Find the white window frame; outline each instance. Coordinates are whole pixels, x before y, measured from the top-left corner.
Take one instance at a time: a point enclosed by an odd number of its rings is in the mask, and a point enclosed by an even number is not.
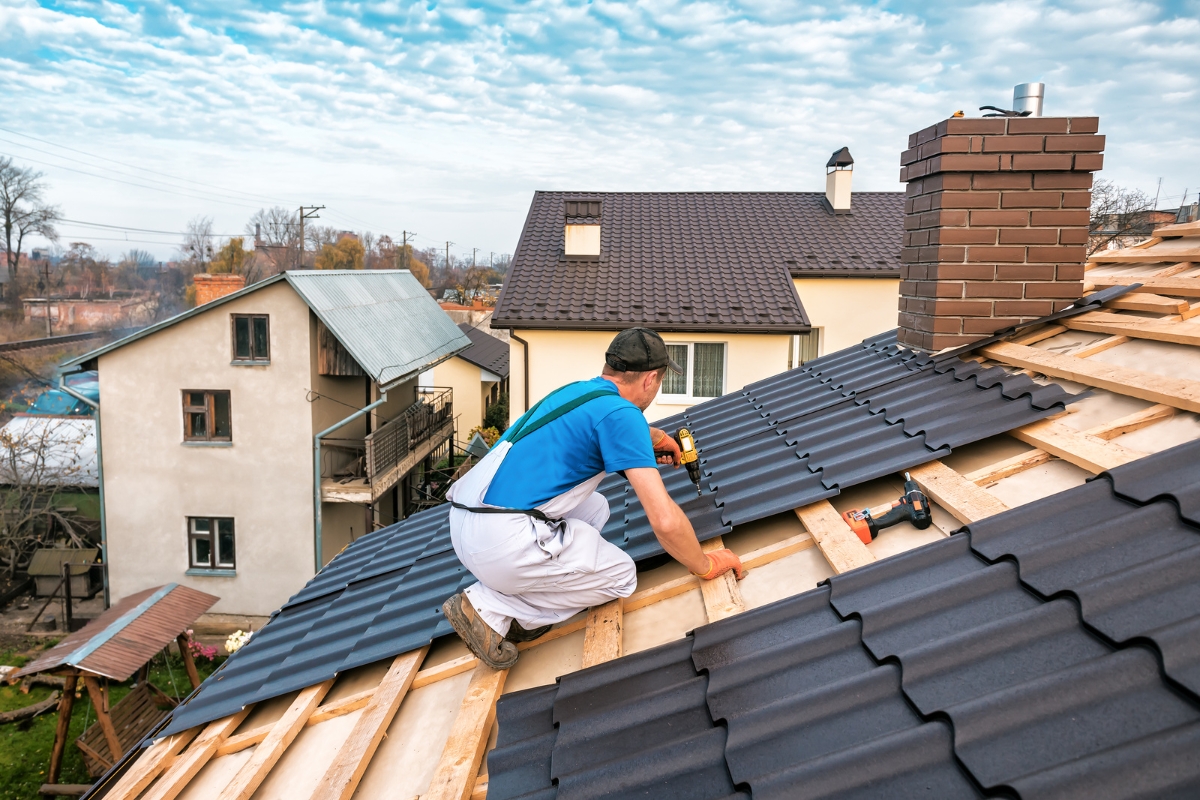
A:
[[[684,374],[687,390],[687,394],[667,394],[660,388],[656,400],[659,404],[668,405],[672,404],[689,405],[716,399],[712,397],[697,397],[693,395],[694,371],[695,366],[694,345],[699,344],[719,344],[723,346],[723,353],[721,378],[722,396],[728,392],[728,367],[730,348],[729,341],[694,340],[690,341],[665,340],[665,344],[669,346],[688,346],[688,364]]]

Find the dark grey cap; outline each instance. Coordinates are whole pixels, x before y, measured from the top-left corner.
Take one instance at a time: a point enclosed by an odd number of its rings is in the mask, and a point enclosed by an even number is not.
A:
[[[677,374],[682,374],[682,368],[670,358],[665,344],[661,336],[654,331],[643,327],[634,327],[621,332],[613,339],[607,350],[605,359],[608,366],[619,372],[645,372],[667,367]]]

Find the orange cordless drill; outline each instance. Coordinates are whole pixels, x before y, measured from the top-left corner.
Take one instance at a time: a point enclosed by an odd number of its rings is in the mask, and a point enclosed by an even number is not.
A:
[[[899,500],[872,508],[848,511],[843,514],[843,518],[864,544],[868,544],[876,538],[880,530],[905,521],[909,522],[919,529],[924,530],[930,526],[932,518],[928,499],[906,472],[904,485],[905,493]]]

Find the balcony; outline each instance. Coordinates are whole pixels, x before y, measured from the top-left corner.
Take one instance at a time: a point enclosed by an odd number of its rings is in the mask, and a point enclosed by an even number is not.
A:
[[[326,502],[341,502],[367,504],[376,502],[396,485],[415,467],[453,436],[452,390],[445,388],[420,388],[418,392],[418,401],[362,439],[325,439],[322,454],[322,500]]]

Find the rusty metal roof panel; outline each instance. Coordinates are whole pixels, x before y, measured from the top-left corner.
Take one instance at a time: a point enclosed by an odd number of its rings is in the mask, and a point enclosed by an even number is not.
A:
[[[36,660],[15,673],[17,677],[69,666],[120,681],[128,679],[154,655],[163,649],[215,603],[219,598],[184,586],[169,584],[133,594],[116,603],[83,628],[67,637]]]

